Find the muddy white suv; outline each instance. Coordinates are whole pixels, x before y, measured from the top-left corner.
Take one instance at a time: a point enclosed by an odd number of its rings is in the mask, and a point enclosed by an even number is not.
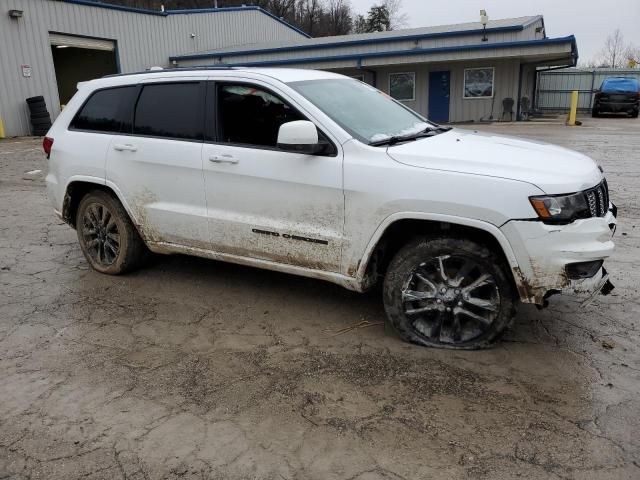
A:
[[[121,274],[139,266],[145,251],[189,254],[327,280],[361,293],[383,280],[383,299],[389,322],[403,339],[423,345],[454,348],[479,348],[491,344],[512,321],[518,301],[543,306],[551,294],[567,291],[592,292],[611,289],[602,261],[612,254],[616,215],[601,168],[589,157],[557,146],[437,126],[369,85],[337,74],[307,70],[275,69],[200,69],[159,71],[110,77],[84,83],[48,133],[43,145],[49,158],[48,191],[57,214],[77,230],[79,242],[89,264],[100,273]]]

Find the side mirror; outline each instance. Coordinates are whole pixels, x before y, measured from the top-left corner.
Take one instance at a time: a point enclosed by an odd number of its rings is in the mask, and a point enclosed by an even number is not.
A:
[[[295,152],[304,154],[315,155],[323,153],[327,146],[319,143],[318,131],[315,125],[309,121],[293,121],[281,125],[278,133],[277,146],[284,151]]]

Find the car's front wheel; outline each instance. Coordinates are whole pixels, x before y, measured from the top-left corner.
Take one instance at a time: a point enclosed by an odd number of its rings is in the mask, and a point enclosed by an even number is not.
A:
[[[461,238],[447,237],[419,239],[403,247],[392,260],[386,273],[383,292],[385,309],[391,324],[403,340],[426,346],[459,349],[475,349],[487,347],[497,339],[510,324],[515,315],[515,290],[504,261],[501,256],[479,243]]]
[[[138,267],[144,256],[146,248],[136,229],[130,220],[126,211],[118,200],[107,192],[97,190],[88,194],[81,200],[77,210],[76,227],[79,242],[84,255],[92,268],[102,273],[116,275],[128,272]]]

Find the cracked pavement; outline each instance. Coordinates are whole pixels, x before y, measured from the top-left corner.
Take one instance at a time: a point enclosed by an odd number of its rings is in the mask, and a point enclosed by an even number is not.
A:
[[[617,288],[610,297],[600,297],[583,309],[577,297],[553,297],[547,311],[521,305],[515,326],[493,350],[474,352],[439,351],[406,344],[380,326],[384,313],[378,293],[359,295],[328,283],[184,256],[153,257],[144,269],[123,277],[104,276],[89,270],[77,243],[75,232],[55,217],[44,193],[45,162],[38,138],[0,140],[0,479],[337,479],[370,480],[484,478],[640,479],[640,305],[638,289],[640,282],[640,120],[609,118],[588,120],[579,129],[550,124],[490,125],[480,129],[544,140],[574,148],[599,160],[606,171],[613,199],[619,207],[618,250],[606,264]],[[374,325],[337,334],[342,329],[365,321]]]

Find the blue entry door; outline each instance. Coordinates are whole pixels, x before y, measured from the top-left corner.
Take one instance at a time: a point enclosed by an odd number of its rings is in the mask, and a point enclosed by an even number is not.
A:
[[[450,71],[435,71],[429,73],[429,84],[428,115],[429,119],[435,122],[449,122],[450,88]]]

